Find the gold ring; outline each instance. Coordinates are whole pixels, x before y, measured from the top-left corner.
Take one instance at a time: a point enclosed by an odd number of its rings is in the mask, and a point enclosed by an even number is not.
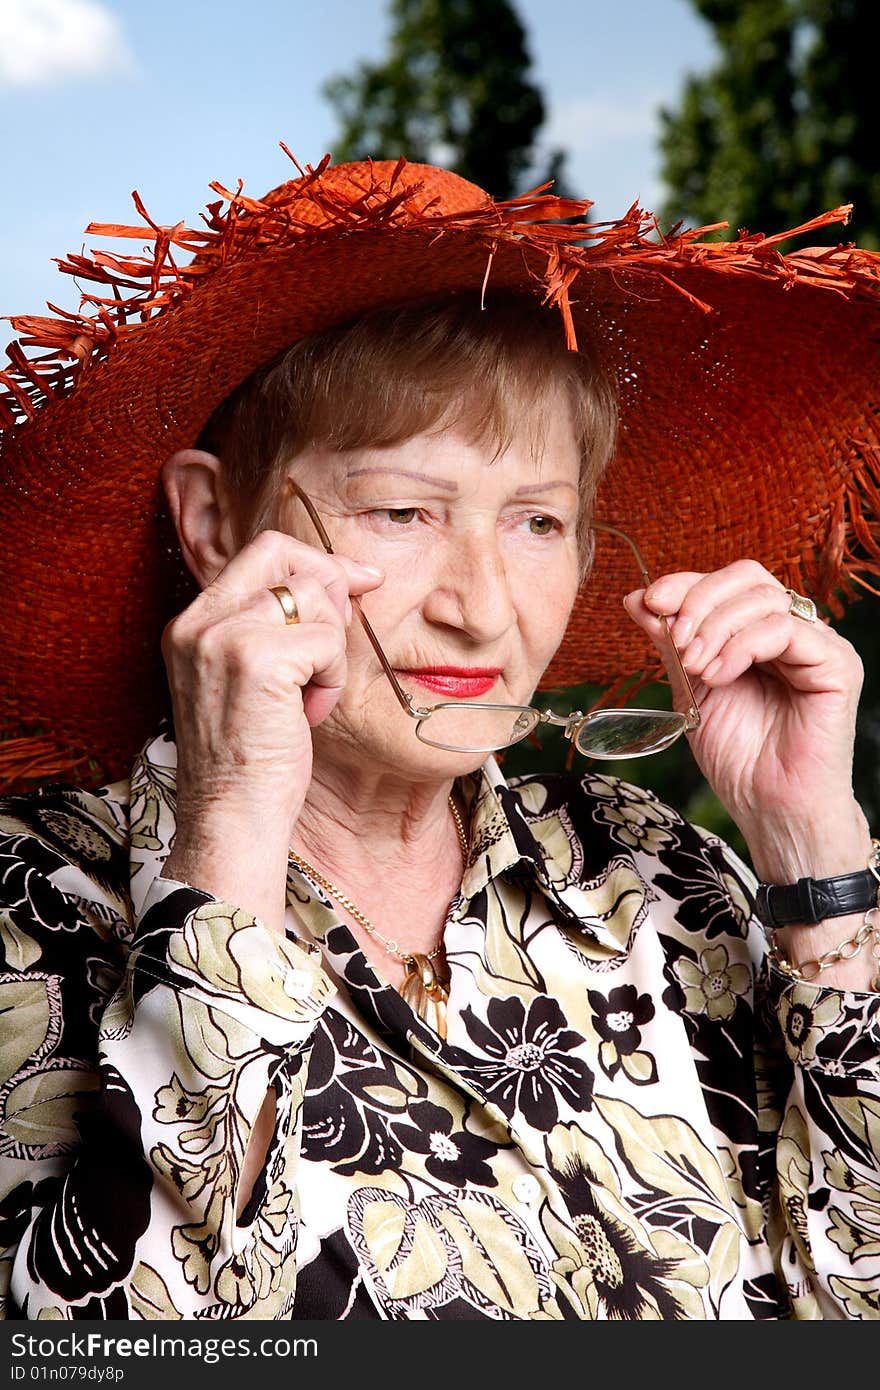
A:
[[[815,622],[818,616],[815,604],[810,598],[799,594],[791,589],[784,590],[790,598],[789,613],[808,622]]]
[[[300,622],[299,612],[293,596],[287,585],[270,586],[269,591],[275,595],[284,611],[286,625],[295,624]]]

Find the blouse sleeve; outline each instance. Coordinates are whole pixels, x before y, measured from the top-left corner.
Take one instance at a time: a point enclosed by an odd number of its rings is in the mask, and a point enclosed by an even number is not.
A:
[[[845,990],[796,981],[769,962],[763,928],[754,914],[749,925],[758,964],[757,1025],[759,1120],[773,1177],[768,1228],[780,1276],[786,1283],[795,1318],[880,1318],[880,994]],[[757,888],[756,876],[727,845],[724,853],[754,899]]]
[[[791,1290],[796,1316],[815,1317],[814,1300],[824,1317],[880,1318],[880,996],[796,982],[772,967],[769,978],[768,1004],[792,1066],[792,1081],[784,1097],[776,1148],[776,1168],[781,1266],[784,1272],[796,1249],[813,1275],[811,1288]]]
[[[295,1287],[297,1218],[295,1183],[305,1071],[313,1030],[334,988],[320,968],[320,952],[273,933],[259,918],[183,883],[156,878],[122,947],[99,904],[71,898],[34,868],[27,881],[32,913],[0,906],[5,965],[0,977],[2,1097],[0,1120],[0,1285],[8,1297],[7,1317],[116,1319],[275,1318],[289,1314]],[[238,1217],[242,1163],[255,1120],[271,1087],[276,1099],[275,1128],[265,1162]]]

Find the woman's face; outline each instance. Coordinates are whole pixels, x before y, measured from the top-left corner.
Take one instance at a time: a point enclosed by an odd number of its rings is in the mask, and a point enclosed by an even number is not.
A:
[[[455,429],[414,437],[397,446],[341,453],[320,450],[297,457],[289,473],[314,502],[337,552],[383,569],[385,582],[362,601],[364,610],[404,690],[422,707],[450,699],[526,705],[563,637],[580,581],[577,542],[579,455],[567,410],[558,406],[548,413],[543,452],[536,458],[526,438],[518,439],[494,462],[491,444],[472,443]],[[453,754],[427,747],[415,737],[415,723],[403,712],[356,617],[349,628],[347,685],[333,714],[315,732],[315,757],[350,767],[363,764],[417,778],[454,775],[479,766],[485,754]],[[304,507],[291,495],[279,523],[302,541],[320,544]]]

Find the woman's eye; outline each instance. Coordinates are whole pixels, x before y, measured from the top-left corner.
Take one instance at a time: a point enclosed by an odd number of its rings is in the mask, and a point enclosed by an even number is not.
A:
[[[401,509],[386,509],[382,514],[386,516],[395,524],[406,525],[412,522],[417,517],[417,508],[410,507]]]
[[[533,535],[540,536],[546,536],[551,534],[556,528],[557,524],[553,518],[542,515],[535,515],[528,518],[528,523],[530,531]]]

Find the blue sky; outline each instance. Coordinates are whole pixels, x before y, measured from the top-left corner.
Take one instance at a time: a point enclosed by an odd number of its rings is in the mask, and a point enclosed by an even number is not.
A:
[[[78,297],[72,281],[59,275],[50,258],[82,247],[88,221],[135,221],[130,192],[138,188],[152,217],[163,222],[194,219],[209,197],[211,178],[232,184],[239,176],[256,195],[289,177],[291,167],[277,144],[283,139],[302,162],[314,162],[333,147],[334,114],[319,92],[326,76],[351,70],[359,60],[382,57],[388,30],[387,0],[153,0],[147,5],[126,0],[0,0],[0,128],[4,133],[3,215],[0,219],[0,314],[42,312],[46,298],[75,309]],[[658,105],[675,101],[685,70],[703,70],[713,59],[711,36],[686,0],[636,0],[610,7],[606,0],[515,0],[529,37],[533,71],[548,104],[547,145],[567,148],[569,181],[577,194],[596,200],[598,217],[618,215],[637,196],[649,209],[659,203],[660,191],[656,142]],[[12,336],[8,323],[0,323],[0,345]]]

